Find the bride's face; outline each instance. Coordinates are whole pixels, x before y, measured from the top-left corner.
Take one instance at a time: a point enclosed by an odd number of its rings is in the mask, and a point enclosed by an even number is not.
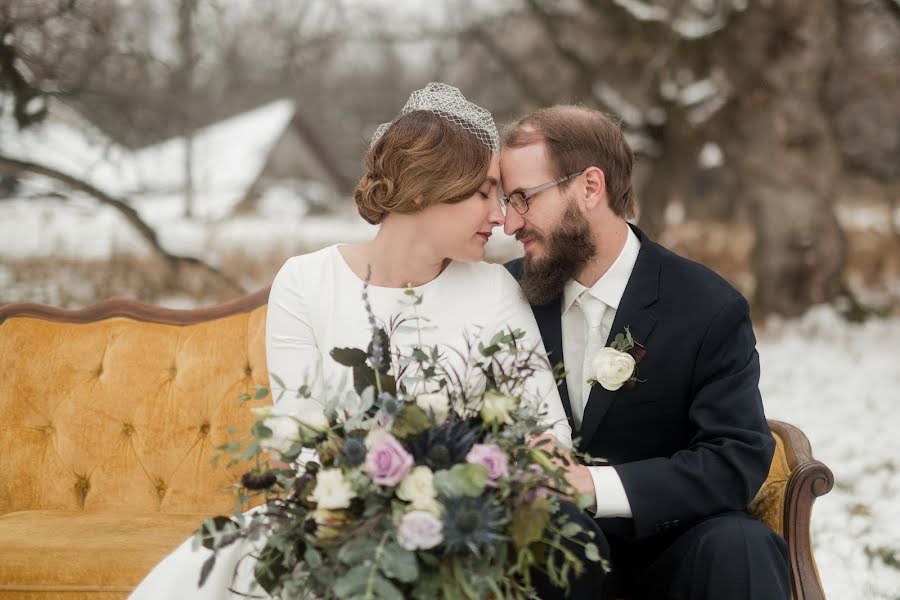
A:
[[[435,253],[440,256],[457,260],[471,262],[483,260],[485,253],[485,247],[494,228],[504,224],[504,216],[501,208],[499,187],[500,173],[498,159],[493,155],[487,176],[475,194],[457,204],[442,203],[431,206],[418,213],[418,228],[425,240],[434,247]]]

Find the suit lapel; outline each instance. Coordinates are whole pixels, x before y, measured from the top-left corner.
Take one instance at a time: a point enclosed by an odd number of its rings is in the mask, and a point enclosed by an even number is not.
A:
[[[532,307],[551,366],[554,366],[564,361],[562,341],[561,322],[561,298],[544,305],[533,305]],[[557,385],[564,409],[570,424],[574,422],[565,378]]]
[[[654,243],[635,227],[632,227],[641,242],[641,249],[615,316],[606,344],[608,346],[617,333],[622,333],[628,326],[635,341],[645,345],[656,324],[656,317],[651,308],[658,298],[660,264],[658,251]],[[616,397],[617,392],[608,391],[597,383],[591,389],[585,409],[580,433],[582,449],[587,448],[591,440]]]

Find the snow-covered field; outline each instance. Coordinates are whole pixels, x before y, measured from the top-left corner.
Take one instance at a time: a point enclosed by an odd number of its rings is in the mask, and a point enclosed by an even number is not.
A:
[[[799,426],[809,437],[815,456],[834,470],[836,489],[817,502],[813,515],[813,540],[821,577],[830,599],[900,599],[900,434],[900,415],[896,414],[900,398],[900,317],[852,325],[841,319],[832,308],[816,307],[801,319],[757,324],[762,365],[762,392],[768,415]],[[135,204],[141,215],[159,231],[162,244],[171,251],[195,255],[228,269],[223,257],[235,252],[269,252],[287,257],[299,247],[315,248],[339,241],[363,240],[373,235],[375,230],[351,214],[304,218],[303,209],[290,196],[266,198],[257,214],[218,219],[181,220],[177,200]],[[114,254],[146,255],[148,249],[115,212],[86,199],[70,201],[31,198],[0,201],[0,289],[10,287],[8,263],[33,258],[97,259]],[[495,235],[490,246],[492,256],[503,256],[515,251],[515,244],[504,235]],[[33,300],[32,290],[13,287],[0,301]]]
[[[900,599],[900,419],[900,319],[872,320],[862,324],[849,324],[827,306],[811,309],[803,318],[790,321],[771,320],[758,328],[762,373],[761,390],[768,416],[799,426],[810,440],[814,456],[832,469],[836,480],[833,491],[816,502],[813,513],[812,534],[820,575],[828,597],[838,599]]]

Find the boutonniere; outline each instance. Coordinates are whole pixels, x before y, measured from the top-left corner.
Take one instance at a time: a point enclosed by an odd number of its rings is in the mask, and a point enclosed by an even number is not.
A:
[[[646,348],[634,340],[627,326],[624,333],[617,334],[610,346],[602,348],[593,359],[591,364],[592,378],[587,381],[592,385],[599,383],[605,390],[616,391],[623,387],[629,389],[639,382],[644,381],[636,377],[637,366],[646,355]]]

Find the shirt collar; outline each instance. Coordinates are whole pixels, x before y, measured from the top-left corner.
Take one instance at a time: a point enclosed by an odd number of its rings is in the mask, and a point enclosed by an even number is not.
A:
[[[573,279],[569,280],[564,289],[562,309],[564,315],[582,292],[587,289],[590,294],[615,310],[617,310],[638,257],[641,245],[640,241],[629,226],[626,241],[617,258],[610,267],[591,288],[587,288],[580,283]]]

